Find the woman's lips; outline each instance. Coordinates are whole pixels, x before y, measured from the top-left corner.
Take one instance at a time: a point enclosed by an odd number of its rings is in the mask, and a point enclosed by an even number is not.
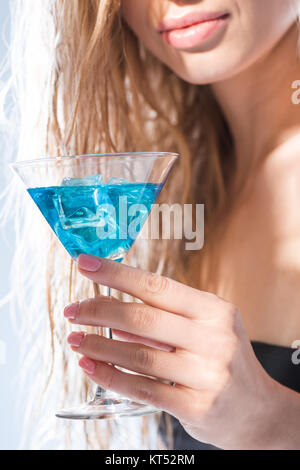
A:
[[[174,29],[167,31],[161,33],[163,39],[170,45],[175,48],[181,49],[185,49],[194,47],[200,44],[212,36],[223,27],[225,26],[229,18],[229,15],[224,15],[216,19],[208,20],[195,23],[190,26],[178,29]]]

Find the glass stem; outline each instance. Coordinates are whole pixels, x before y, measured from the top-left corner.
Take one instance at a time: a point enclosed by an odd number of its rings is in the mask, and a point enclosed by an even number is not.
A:
[[[106,390],[99,386],[97,386],[94,401],[103,397],[106,396],[107,392]],[[111,328],[107,327],[103,327],[102,329],[101,327],[101,335],[105,337],[105,338],[112,339],[112,332]],[[94,293],[94,297],[97,297],[101,295],[99,285],[95,283],[93,283]],[[112,296],[111,295],[111,291],[110,287],[104,286],[105,288],[105,295],[108,297]]]

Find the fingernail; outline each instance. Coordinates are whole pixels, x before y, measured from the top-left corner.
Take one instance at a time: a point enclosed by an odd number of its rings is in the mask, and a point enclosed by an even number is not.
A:
[[[81,368],[87,373],[90,374],[94,374],[96,367],[96,363],[92,360],[86,357],[82,357],[78,363]]]
[[[65,307],[64,312],[64,317],[70,319],[75,319],[78,311],[79,306],[79,302],[75,302],[77,303],[73,303]]]
[[[98,271],[101,266],[101,263],[99,259],[93,256],[80,254],[78,258],[78,264],[79,268],[87,271],[94,272]]]
[[[85,333],[81,332],[73,332],[68,336],[67,340],[70,345],[77,347],[79,347],[85,335]]]

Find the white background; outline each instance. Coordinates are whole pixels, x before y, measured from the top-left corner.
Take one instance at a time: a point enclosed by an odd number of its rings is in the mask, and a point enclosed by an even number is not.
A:
[[[7,304],[0,308],[0,449],[14,449],[18,448],[20,440],[20,419],[18,419],[15,403],[17,396],[17,380],[19,363],[18,348],[18,340],[14,330],[9,315]],[[12,226],[7,226],[0,231],[0,300],[9,293],[8,274],[14,247],[14,231]],[[7,49],[7,44],[9,41],[9,0],[0,0],[0,68]],[[1,131],[0,128],[0,159],[1,163],[0,176],[0,193],[2,192],[5,180],[10,177],[10,171],[4,163],[3,146]]]

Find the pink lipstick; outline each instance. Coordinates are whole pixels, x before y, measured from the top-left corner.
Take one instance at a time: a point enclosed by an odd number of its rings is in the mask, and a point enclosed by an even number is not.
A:
[[[179,18],[172,18],[166,19],[160,23],[158,30],[166,42],[173,47],[179,49],[186,49],[195,47],[210,38],[219,31],[226,26],[230,16],[229,13],[225,12],[212,13],[194,12]]]

